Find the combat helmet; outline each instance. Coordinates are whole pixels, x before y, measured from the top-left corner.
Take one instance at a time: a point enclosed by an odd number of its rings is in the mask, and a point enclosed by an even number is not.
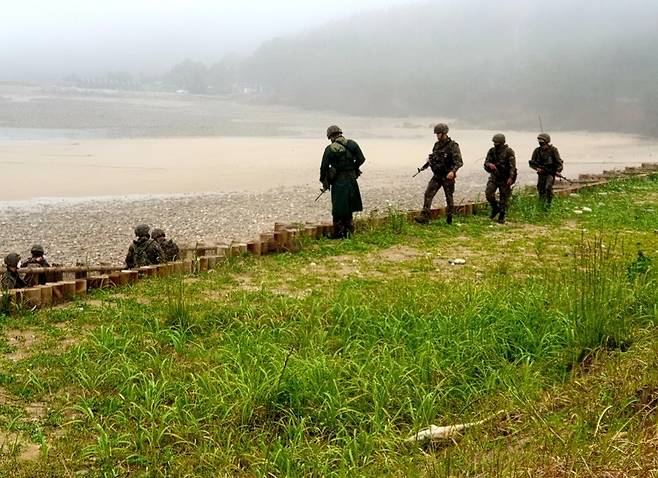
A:
[[[44,255],[45,253],[44,247],[40,244],[33,244],[30,251],[32,255]]]
[[[537,138],[539,141],[543,141],[547,143],[549,143],[551,142],[551,138],[549,134],[545,133],[540,133],[537,137]]]
[[[150,228],[148,225],[144,224],[139,224],[141,225],[136,226],[134,230],[135,236],[140,237],[148,237],[149,235]]]
[[[158,228],[154,228],[152,232],[151,233],[151,238],[153,239],[157,239],[160,237],[165,237],[165,233],[163,229]]]
[[[327,138],[329,139],[334,136],[337,135],[343,134],[343,133],[340,127],[335,125],[332,125],[327,128]]]
[[[449,130],[449,128],[447,124],[443,123],[439,123],[434,126],[434,133],[436,134],[440,133],[447,134]]]
[[[20,255],[16,253],[9,253],[9,254],[5,256],[4,261],[5,265],[8,267],[17,267],[20,261]]]
[[[506,141],[505,135],[501,133],[497,133],[499,134],[495,134],[492,139],[493,143],[502,144],[504,144]]]

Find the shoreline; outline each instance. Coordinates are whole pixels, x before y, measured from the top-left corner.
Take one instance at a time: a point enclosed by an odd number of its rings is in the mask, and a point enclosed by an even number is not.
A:
[[[271,230],[275,222],[296,223],[331,221],[331,202],[328,194],[315,203],[319,187],[300,185],[295,187],[276,188],[264,193],[245,192],[162,195],[147,195],[138,199],[128,196],[95,198],[91,200],[66,198],[32,203],[32,207],[4,207],[0,202],[0,249],[2,253],[17,252],[24,258],[29,256],[29,249],[33,243],[41,243],[51,264],[66,266],[82,263],[96,265],[121,263],[134,236],[133,229],[136,224],[144,223],[164,229],[168,237],[180,244],[192,244],[202,242],[245,242],[259,237],[260,233]],[[400,210],[420,209],[423,194],[430,174],[403,185],[372,183],[360,184],[365,210],[354,215],[361,218],[376,213],[384,213],[389,208]],[[455,204],[483,199],[486,175],[462,175],[455,192]],[[526,174],[520,174],[516,187],[533,186]],[[445,203],[443,192],[439,190],[432,207],[442,207]]]

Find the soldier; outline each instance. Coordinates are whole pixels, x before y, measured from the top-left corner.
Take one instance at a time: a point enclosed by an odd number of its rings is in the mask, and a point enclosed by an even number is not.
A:
[[[446,220],[447,224],[452,224],[452,219],[454,207],[453,197],[457,170],[462,167],[463,163],[460,150],[459,145],[448,136],[449,127],[443,123],[439,123],[434,128],[434,132],[437,137],[437,141],[434,145],[432,153],[428,155],[428,160],[419,170],[424,170],[430,166],[434,175],[430,180],[425,191],[423,208],[420,215],[414,219],[421,224],[428,223],[430,216],[430,210],[433,199],[439,189],[443,188],[446,200],[447,212]]]
[[[130,269],[150,265],[158,264],[162,262],[163,253],[157,242],[150,238],[149,232],[150,228],[145,224],[141,224],[136,227],[134,231],[137,237],[130,246],[126,258],[126,267]]]
[[[491,206],[491,211],[490,218],[494,219],[498,216],[498,223],[503,224],[505,221],[505,216],[511,194],[511,188],[516,180],[517,174],[516,164],[514,151],[505,143],[506,140],[504,135],[499,133],[494,135],[492,139],[494,147],[490,148],[485,159],[484,168],[490,175],[487,184],[485,192],[486,198]],[[496,190],[499,190],[499,201],[496,200]]]
[[[163,252],[163,256],[164,262],[168,262],[178,260],[179,256],[180,250],[178,246],[172,239],[166,240],[164,230],[155,227],[151,234],[151,238],[157,242]]]
[[[20,268],[33,267],[39,267],[48,268],[50,265],[44,256],[45,252],[43,246],[40,244],[34,244],[31,249],[31,257],[20,262]],[[36,278],[32,273],[26,273],[25,282],[29,284],[33,284],[37,283],[42,285],[46,283],[46,273],[40,273],[36,274]]]
[[[345,238],[354,233],[353,218],[353,212],[362,211],[362,201],[357,180],[361,172],[359,168],[365,162],[365,158],[358,144],[352,140],[345,139],[341,130],[338,126],[333,125],[327,128],[327,137],[332,143],[325,148],[320,169],[320,180],[325,190],[331,189],[332,211],[334,230],[334,238]]]
[[[28,284],[18,275],[18,268],[20,261],[20,255],[16,253],[9,253],[4,259],[6,269],[0,281],[3,289],[26,288]]]
[[[563,168],[563,162],[557,148],[550,144],[551,140],[550,135],[546,133],[542,133],[537,136],[539,146],[535,149],[529,162],[529,166],[537,172],[538,177],[537,188],[539,195],[540,202],[546,209],[550,208],[553,196],[553,186],[555,179],[555,175],[562,172]]]

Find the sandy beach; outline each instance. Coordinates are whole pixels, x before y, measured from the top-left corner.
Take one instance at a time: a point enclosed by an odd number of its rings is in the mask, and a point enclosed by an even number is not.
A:
[[[275,223],[330,220],[330,202],[327,194],[317,203],[319,161],[327,142],[323,135],[327,124],[337,123],[361,145],[367,159],[360,182],[366,214],[376,210],[419,208],[429,172],[410,178],[423,163],[434,143],[430,118],[337,118],[335,114],[238,105],[231,101],[166,95],[109,94],[105,96],[46,92],[29,89],[0,91],[0,162],[4,180],[0,189],[0,252],[18,251],[25,257],[32,243],[42,242],[52,263],[71,264],[78,262],[122,262],[135,224],[144,222],[162,228],[179,242],[249,240]],[[564,158],[566,177],[658,160],[658,140],[618,134],[579,132],[555,132],[552,139]],[[450,134],[460,144],[465,163],[457,180],[456,201],[482,196],[487,177],[481,166],[494,131],[462,127],[452,127]],[[520,184],[532,184],[535,176],[526,164],[536,144],[536,131],[506,131],[507,143],[516,151]],[[209,129],[193,129],[204,121],[214,121]],[[441,191],[434,202],[444,204]],[[78,111],[83,119],[70,112]]]

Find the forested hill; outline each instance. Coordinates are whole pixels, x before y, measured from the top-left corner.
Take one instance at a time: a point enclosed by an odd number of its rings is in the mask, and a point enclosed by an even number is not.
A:
[[[242,80],[258,86],[270,101],[368,115],[393,114],[421,114],[458,119],[470,124],[535,129],[539,112],[550,129],[595,129],[658,135],[658,3],[652,0],[523,2],[516,0],[501,0],[494,2],[474,1],[470,2],[442,1],[426,2],[344,18],[303,34],[273,40],[264,44],[240,66]]]

